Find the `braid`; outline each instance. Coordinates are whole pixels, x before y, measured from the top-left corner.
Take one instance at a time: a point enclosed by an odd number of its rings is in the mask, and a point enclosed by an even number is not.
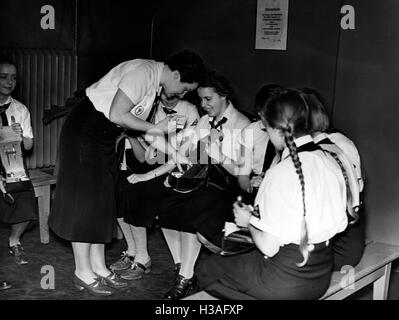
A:
[[[288,124],[286,128],[282,129],[285,135],[285,141],[289,151],[291,157],[295,167],[300,181],[302,194],[303,206],[303,216],[301,228],[301,235],[299,249],[304,259],[302,262],[295,264],[299,267],[303,267],[307,262],[309,257],[308,242],[308,230],[306,220],[306,215],[305,192],[305,184],[304,177],[302,169],[302,165],[299,158],[296,145],[293,138],[292,129]]]
[[[351,189],[349,185],[349,181],[347,173],[345,168],[343,164],[336,153],[330,151],[324,150],[327,151],[333,157],[340,167],[344,177],[347,192],[347,210],[349,214],[354,220],[349,223],[349,224],[353,224],[357,222],[359,218],[359,216],[357,212],[353,209],[352,204],[352,198],[353,200]]]

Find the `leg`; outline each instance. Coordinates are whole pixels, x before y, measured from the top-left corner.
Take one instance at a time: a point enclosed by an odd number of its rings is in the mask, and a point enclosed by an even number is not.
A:
[[[20,238],[23,233],[26,229],[30,222],[28,221],[26,222],[20,223],[11,225],[11,230],[9,240],[9,245],[10,247],[20,244]]]
[[[196,234],[183,232],[180,232],[180,239],[182,251],[181,254],[182,259],[181,266],[179,273],[176,277],[173,287],[166,293],[164,298],[167,300],[176,300],[181,299],[187,296],[194,287],[195,287],[196,283],[194,275],[194,267],[198,257],[201,248],[201,244],[198,240]]]
[[[168,229],[162,228],[162,231],[173,259],[175,265],[181,263],[181,245],[180,232],[175,230]]]
[[[151,270],[151,260],[148,254],[147,245],[147,235],[145,227],[137,227],[130,225],[133,235],[134,240],[136,245],[136,255],[133,263],[130,268],[125,271],[121,274],[121,277],[126,280],[134,280],[142,278],[143,274],[148,274]]]
[[[146,228],[144,227],[138,227],[131,225],[130,226],[133,235],[134,241],[136,245],[136,251],[135,262],[143,264],[149,263],[150,259],[147,248],[147,235]]]
[[[75,263],[75,275],[83,281],[88,284],[93,282],[97,277],[92,268],[90,258],[91,244],[87,243],[82,243],[72,242],[72,245]]]
[[[198,239],[196,234],[188,233],[184,232],[180,232],[182,252],[182,262],[181,269],[179,274],[188,279],[192,278],[194,275],[194,267],[201,249],[201,244]]]
[[[117,220],[124,236],[127,244],[127,254],[132,257],[134,257],[136,253],[136,247],[133,235],[133,230],[132,230],[130,225],[124,221],[124,218],[118,218]]]
[[[91,244],[90,249],[90,261],[91,267],[94,273],[100,276],[105,277],[109,276],[112,272],[106,267],[105,260],[105,245],[103,244]]]
[[[136,252],[136,247],[135,242],[133,236],[133,232],[129,223],[124,222],[124,218],[118,218],[117,220],[125,238],[127,245],[127,250],[123,252],[121,258],[117,260],[117,261],[110,265],[110,269],[114,271],[120,271],[128,269],[132,264],[133,263]]]
[[[26,229],[29,224],[29,220],[28,222],[25,222],[11,225],[11,230],[9,240],[9,244],[10,252],[13,256],[14,254],[15,262],[20,265],[27,264],[28,260],[24,251],[23,247],[21,246],[20,239],[21,236]]]

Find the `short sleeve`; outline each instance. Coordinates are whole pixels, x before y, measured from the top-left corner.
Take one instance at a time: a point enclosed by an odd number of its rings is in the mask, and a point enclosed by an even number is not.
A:
[[[151,83],[150,76],[150,71],[144,66],[140,66],[130,70],[124,74],[119,83],[117,87],[127,95],[134,105],[137,105],[143,98],[146,94],[148,90]]]
[[[250,223],[255,227],[276,237],[284,244],[287,238],[295,239],[299,230],[298,225],[300,225],[302,215],[297,210],[296,203],[301,202],[300,188],[291,187],[287,188],[292,180],[288,175],[283,173],[282,170],[275,170],[271,169],[267,171],[254,203],[259,205],[260,219],[251,219]]]
[[[31,122],[31,118],[30,113],[27,107],[24,105],[18,102],[15,111],[14,115],[16,119],[14,120],[18,123],[20,123],[23,133],[23,137],[33,139],[33,132]]]

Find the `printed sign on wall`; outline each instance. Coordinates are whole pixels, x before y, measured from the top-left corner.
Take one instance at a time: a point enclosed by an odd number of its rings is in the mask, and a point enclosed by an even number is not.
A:
[[[289,4],[289,0],[257,0],[257,12],[256,35],[255,49],[284,50],[286,50],[287,38],[288,12]]]

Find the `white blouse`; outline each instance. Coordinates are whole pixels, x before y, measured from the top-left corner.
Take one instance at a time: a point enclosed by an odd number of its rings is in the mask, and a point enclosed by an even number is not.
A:
[[[149,114],[156,96],[161,91],[160,82],[162,72],[164,67],[164,63],[151,60],[137,59],[122,63],[115,67],[96,83],[86,89],[86,94],[96,109],[101,112],[109,119],[109,114],[112,102],[118,89],[122,90],[129,98],[134,105],[131,113],[135,116],[143,120],[147,118]]]
[[[308,228],[309,243],[317,244],[329,240],[336,234],[345,230],[348,222],[346,212],[346,191],[345,182],[340,167],[328,158],[323,151],[314,151],[312,152],[300,152],[298,156],[302,164],[305,186],[306,219]],[[266,174],[255,200],[255,205],[259,205],[260,219],[251,216],[250,222],[253,226],[278,238],[283,246],[291,243],[299,244],[303,212],[303,204],[300,180],[287,148],[282,153],[282,161],[269,169]],[[313,141],[311,135],[306,135],[295,140],[297,147]]]
[[[2,105],[10,103],[10,105],[6,111],[7,119],[11,126],[11,119],[12,115],[15,119],[15,122],[20,124],[23,131],[23,137],[28,138],[33,138],[33,132],[31,124],[31,118],[30,113],[27,107],[23,104],[17,100],[9,96],[8,100]]]
[[[219,134],[220,139],[216,139],[209,144],[207,144],[205,150],[209,156],[219,163],[230,164],[240,160],[240,152],[239,145],[237,142],[242,130],[250,124],[249,119],[241,113],[230,103],[220,119],[224,117],[228,120],[223,124]],[[191,144],[190,150],[196,149],[198,140],[203,140],[210,136],[211,136],[211,129],[210,122],[214,119],[208,115],[204,115],[199,121],[197,125],[190,134]]]

